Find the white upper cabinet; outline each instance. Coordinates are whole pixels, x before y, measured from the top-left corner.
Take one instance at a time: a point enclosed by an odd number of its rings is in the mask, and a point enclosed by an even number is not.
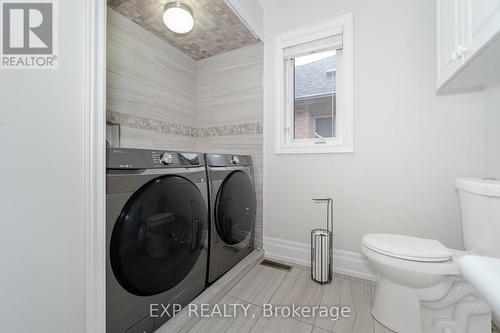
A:
[[[497,75],[492,74],[493,67],[500,67],[500,42],[498,38],[500,30],[500,0],[436,0],[436,33],[437,51],[436,60],[436,81],[437,89],[443,91],[450,91],[471,88],[476,89],[499,83],[495,82]],[[492,59],[499,59],[497,63],[492,63]]]
[[[497,34],[500,29],[500,0],[462,0],[463,11],[462,15],[463,21],[463,35],[462,48],[461,52],[463,52],[465,61],[471,58]]]
[[[457,51],[459,47],[461,38],[459,0],[438,0],[436,9],[437,13],[437,86],[440,87],[445,82],[459,69],[462,64],[462,59],[458,56]]]

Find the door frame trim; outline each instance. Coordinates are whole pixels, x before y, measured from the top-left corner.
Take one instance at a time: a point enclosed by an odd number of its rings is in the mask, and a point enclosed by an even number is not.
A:
[[[106,101],[106,17],[107,5],[106,1],[96,0],[84,0],[85,62],[85,107],[84,126],[85,144],[83,153],[85,162],[84,169],[85,184],[84,191],[84,255],[85,289],[84,293],[85,303],[85,333],[106,333],[106,248],[105,243],[106,237],[105,218],[105,175],[106,157],[105,153],[106,139],[106,113],[105,109]]]

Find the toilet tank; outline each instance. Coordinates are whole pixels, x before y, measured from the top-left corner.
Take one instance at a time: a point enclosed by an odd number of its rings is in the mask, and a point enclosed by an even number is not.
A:
[[[456,187],[458,190],[460,201],[463,233],[465,249],[473,253],[487,256],[500,257],[500,180],[493,178],[458,178],[456,181]]]

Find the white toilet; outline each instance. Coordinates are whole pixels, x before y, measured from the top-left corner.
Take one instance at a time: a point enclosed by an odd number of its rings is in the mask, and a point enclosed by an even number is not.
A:
[[[363,237],[361,251],[378,272],[379,277],[372,312],[373,316],[382,324],[399,333],[491,333],[491,311],[489,305],[477,294],[473,288],[460,277],[456,263],[457,259],[466,254],[476,254],[495,257],[500,257],[500,181],[495,179],[458,178],[455,183],[460,196],[463,234],[466,252],[446,248],[440,241],[392,234],[368,234]]]

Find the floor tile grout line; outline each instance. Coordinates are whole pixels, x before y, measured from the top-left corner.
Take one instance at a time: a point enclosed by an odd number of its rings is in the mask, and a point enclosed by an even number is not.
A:
[[[314,326],[315,323],[317,319],[317,317],[315,317],[312,323],[311,323],[304,318],[293,318],[296,319],[296,320],[306,324]],[[320,288],[321,292],[320,303],[323,298],[325,289],[325,288]],[[298,273],[297,280],[299,280],[301,276],[301,273]],[[305,269],[299,268],[299,270],[306,271]],[[300,297],[301,296],[302,297],[305,290],[301,293]]]
[[[336,332],[330,329],[326,329],[322,327],[315,325],[313,325],[313,328],[317,328],[327,332],[334,333]]]
[[[297,277],[296,275],[294,282],[297,282],[298,278],[299,280],[300,274],[301,273],[297,273]],[[273,296],[272,298],[271,296],[270,302],[272,299],[276,294],[279,289],[279,288],[280,287],[276,288],[275,293]],[[283,280],[281,281],[283,282],[287,276],[284,276]],[[293,267],[296,268],[299,270],[303,270],[301,268]],[[277,304],[281,304],[279,301]],[[288,272],[290,273],[293,271]]]
[[[242,301],[244,301],[252,304],[261,308],[262,308],[262,305],[260,305],[256,304],[251,301],[246,300],[241,298],[237,296],[233,296],[235,297]],[[269,297],[269,301],[267,302],[271,302],[271,300],[274,296],[278,290],[279,289],[279,285],[272,293],[271,297]],[[281,277],[280,278],[278,273],[278,277],[280,280],[281,283],[286,277],[286,275],[284,275]],[[261,290],[263,289],[259,289],[259,291]],[[288,274],[289,272],[285,273]],[[275,274],[271,275],[274,276]],[[277,272],[272,272],[275,273]]]
[[[234,297],[237,297],[239,299],[253,304],[252,301],[245,300],[240,298],[236,296]],[[256,290],[260,291],[265,287],[263,286],[262,286],[258,289]],[[229,294],[236,286],[236,285],[227,293]],[[275,274],[275,272],[272,272],[271,279]],[[272,269],[273,271],[277,271],[275,269],[269,268]],[[269,300],[269,302],[272,297],[273,296],[271,296]],[[276,288],[275,293],[276,291],[279,288]],[[284,279],[285,275],[284,277],[281,279]],[[257,269],[255,268],[254,268],[252,269]],[[256,305],[255,303],[254,305]]]
[[[231,293],[241,282],[244,278],[243,278],[230,289],[226,294],[237,298],[244,301],[252,303],[251,302],[251,301],[246,300],[242,299],[237,296],[231,294]],[[254,271],[256,270],[258,266],[255,266],[249,271],[245,277],[249,276],[250,274],[251,273],[255,275],[257,275],[258,274]],[[258,289],[259,291],[262,289]]]
[[[278,286],[271,294],[268,301],[270,303],[273,297],[274,297],[278,290],[280,286],[287,276],[291,271],[290,272],[286,272],[280,279]],[[271,278],[277,274],[280,275],[280,274],[276,273],[279,271],[275,269],[274,270],[274,271],[271,277]]]
[[[324,304],[323,302],[325,295],[325,291],[327,286],[326,285],[322,294],[322,298],[321,296],[319,307],[320,306],[323,304]],[[314,321],[314,322],[313,326],[323,329],[322,327],[316,326],[316,322],[317,322],[319,317],[316,317]],[[339,301],[340,299],[340,291],[339,293]],[[334,282],[332,278],[332,280],[332,285]],[[341,301],[340,304],[338,305],[341,305]]]
[[[273,291],[271,296],[269,297],[268,302],[270,302],[274,295],[277,291],[279,288],[279,286],[281,283],[286,277],[289,272],[286,272],[281,278],[280,270],[271,268],[272,270],[271,279],[273,279],[277,276],[279,280],[280,280],[277,288]],[[262,290],[261,288],[260,290]]]
[[[230,296],[240,301],[245,302],[252,305],[256,306],[260,308],[264,308],[260,305],[256,304],[244,299],[240,298],[236,296]]]
[[[249,332],[251,332],[257,323],[261,318],[262,316],[262,312],[261,312],[251,327],[250,326]]]
[[[320,291],[321,289],[321,293],[320,302],[318,306],[321,306],[323,299],[325,294],[326,286],[325,287],[321,286]],[[317,320],[318,320],[318,316],[315,316],[314,320],[312,325],[314,326],[315,325]]]

